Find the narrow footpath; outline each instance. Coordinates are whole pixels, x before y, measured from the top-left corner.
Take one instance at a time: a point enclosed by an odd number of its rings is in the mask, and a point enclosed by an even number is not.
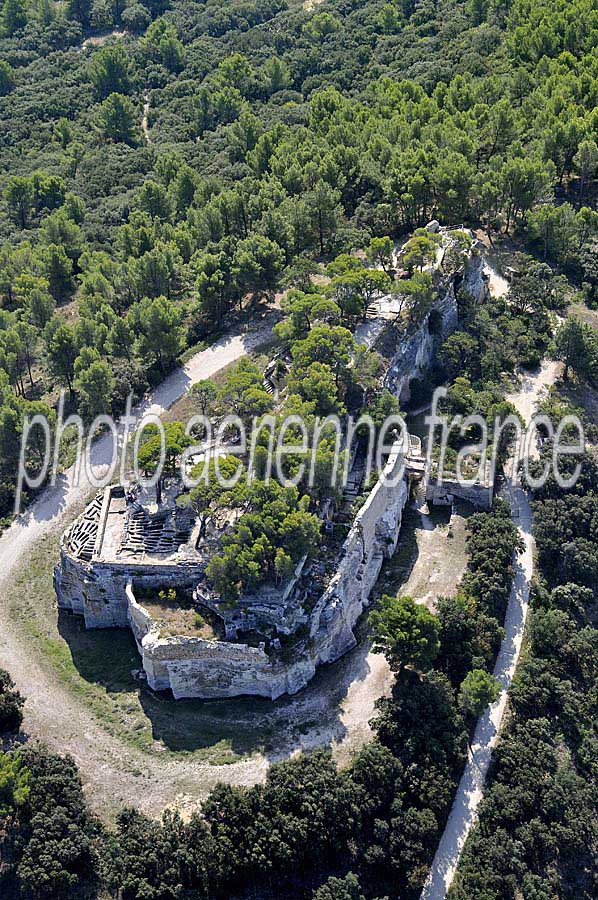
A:
[[[141,127],[145,142],[149,145],[153,144],[151,139],[148,121],[148,117],[150,106],[150,101],[149,94],[146,90],[143,95],[143,109],[142,114]]]

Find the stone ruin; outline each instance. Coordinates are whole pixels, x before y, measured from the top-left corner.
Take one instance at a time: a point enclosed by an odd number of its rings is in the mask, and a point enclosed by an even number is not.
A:
[[[144,510],[147,527],[132,540],[130,525],[141,520],[138,500],[130,499],[121,485],[111,486],[98,495],[62,537],[60,562],[55,571],[55,587],[60,607],[83,616],[87,628],[130,627],[135,637],[149,686],[157,690],[171,690],[175,698],[189,697],[214,698],[251,694],[274,699],[286,693],[295,693],[309,682],[319,665],[333,662],[356,644],[354,628],[367,603],[385,558],[389,558],[396,548],[403,510],[410,493],[406,477],[394,488],[380,482],[374,487],[350,528],[340,554],[327,566],[320,552],[312,561],[301,560],[292,578],[279,589],[270,584],[230,606],[210,591],[205,578],[206,559],[194,547],[194,527],[185,518],[188,540],[176,526],[176,513],[169,498],[158,512]],[[199,635],[163,636],[161,624],[144,605],[146,596],[171,593],[173,607],[182,599],[214,624],[214,634],[209,640]],[[398,449],[388,463],[389,475],[403,465],[403,451]],[[138,547],[137,556],[131,553],[133,545]]]
[[[163,492],[160,503],[141,490],[114,485],[102,490],[62,536],[59,563],[55,570],[55,587],[59,607],[83,616],[87,628],[130,628],[135,638],[150,688],[171,691],[175,698],[194,697],[208,699],[255,695],[272,699],[299,691],[309,682],[320,665],[334,662],[356,644],[354,629],[367,604],[384,562],[395,552],[411,480],[426,476],[419,439],[411,437],[409,447],[396,446],[386,465],[389,476],[405,465],[405,475],[394,487],[379,479],[351,524],[340,551],[330,552],[325,537],[313,559],[300,561],[292,577],[282,586],[265,585],[253,595],[245,595],[231,606],[212,592],[205,573],[209,558],[203,542],[197,542],[199,525],[191,508],[176,503],[183,487],[172,481]],[[441,342],[458,324],[454,277],[440,283],[434,313],[437,324],[432,334],[430,317],[387,352],[386,387],[404,400],[411,380],[425,372]],[[393,317],[382,301],[369,317],[375,324],[362,339],[378,349]],[[465,287],[478,298],[485,289],[481,257],[474,254],[465,273]],[[361,490],[363,477],[359,458],[353,458],[346,498],[348,505]],[[186,626],[177,633],[177,617],[167,630],[151,598],[160,596]],[[485,505],[492,500],[492,492],[478,487],[468,498]],[[202,625],[193,626],[193,612]],[[439,497],[442,486],[432,485]]]

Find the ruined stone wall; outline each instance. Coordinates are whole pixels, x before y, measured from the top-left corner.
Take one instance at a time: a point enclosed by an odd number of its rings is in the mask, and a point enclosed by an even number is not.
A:
[[[54,585],[58,601],[58,606],[84,616],[86,628],[128,627],[127,584],[132,578],[143,587],[161,589],[170,587],[186,589],[192,589],[201,575],[201,568],[193,565],[167,565],[102,562],[97,561],[87,562],[73,558],[62,546],[60,560],[54,571]]]
[[[440,482],[432,477],[428,479],[426,490],[426,499],[434,505],[446,505],[451,503],[454,498],[466,501],[481,509],[491,509],[493,501],[493,484],[488,485],[477,482],[473,484],[467,484],[445,477]]]
[[[260,694],[267,697],[278,696],[285,691],[284,680],[279,688],[273,664],[263,649],[234,643],[211,641],[193,637],[177,637],[161,638],[158,629],[151,617],[135,597],[133,585],[131,581],[126,586],[128,623],[135,637],[149,685],[156,690],[171,689],[175,698],[192,697],[213,698],[231,697],[241,694]]]
[[[402,475],[403,453],[397,453],[389,462],[384,476],[397,484],[377,482],[356,518],[346,540],[338,569],[310,616],[310,636],[295,659],[288,662],[270,658],[264,649],[236,643],[211,641],[190,637],[161,638],[150,617],[135,598],[132,583],[125,586],[127,620],[136,638],[149,684],[153,689],[171,689],[175,697],[223,698],[245,694],[262,696],[274,699],[286,693],[295,694],[311,680],[318,666],[335,661],[357,643],[353,630],[368,601],[381,569],[384,558],[390,557],[396,548],[403,512],[408,496],[408,487]]]

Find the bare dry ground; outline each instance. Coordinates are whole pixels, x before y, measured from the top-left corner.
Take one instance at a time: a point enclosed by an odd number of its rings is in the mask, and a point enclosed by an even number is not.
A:
[[[571,304],[568,311],[570,315],[576,317],[596,330],[598,330],[598,310],[590,309],[586,304],[579,302]]]
[[[405,559],[405,551],[399,546],[398,555],[389,564],[385,573],[386,582],[381,585],[383,592],[406,595],[434,610],[436,599],[441,596],[454,596],[465,571],[467,562],[466,541],[466,522],[472,510],[465,504],[459,504],[454,515],[448,510],[429,511],[425,504],[421,503],[412,506],[406,518],[404,529],[410,532],[411,563]]]

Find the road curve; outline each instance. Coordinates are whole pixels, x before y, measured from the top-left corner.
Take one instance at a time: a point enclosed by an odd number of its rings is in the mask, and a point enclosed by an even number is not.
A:
[[[0,665],[10,671],[18,687],[27,699],[24,727],[26,733],[43,736],[52,747],[63,753],[66,747],[80,767],[90,798],[97,807],[111,807],[116,804],[133,803],[148,814],[177,802],[177,797],[195,795],[199,779],[204,793],[222,777],[222,767],[176,759],[168,760],[127,748],[128,759],[124,761],[122,743],[99,725],[92,712],[55,679],[48,683],[48,670],[10,619],[5,590],[14,579],[20,565],[25,565],[27,553],[45,536],[55,532],[64,517],[83,504],[94,489],[83,466],[78,480],[72,467],[57,479],[57,484],[44,490],[24,513],[18,517],[0,538]],[[220,339],[211,347],[194,355],[188,363],[171,374],[133,413],[138,416],[148,412],[160,414],[181,397],[193,382],[209,377],[271,338],[271,319],[246,332],[239,329]],[[267,760],[243,760],[226,768],[227,779],[239,784],[252,783],[265,775]],[[96,477],[108,471],[113,451],[111,434],[93,443],[90,455]],[[143,770],[143,785],[131,775],[133,770]]]

